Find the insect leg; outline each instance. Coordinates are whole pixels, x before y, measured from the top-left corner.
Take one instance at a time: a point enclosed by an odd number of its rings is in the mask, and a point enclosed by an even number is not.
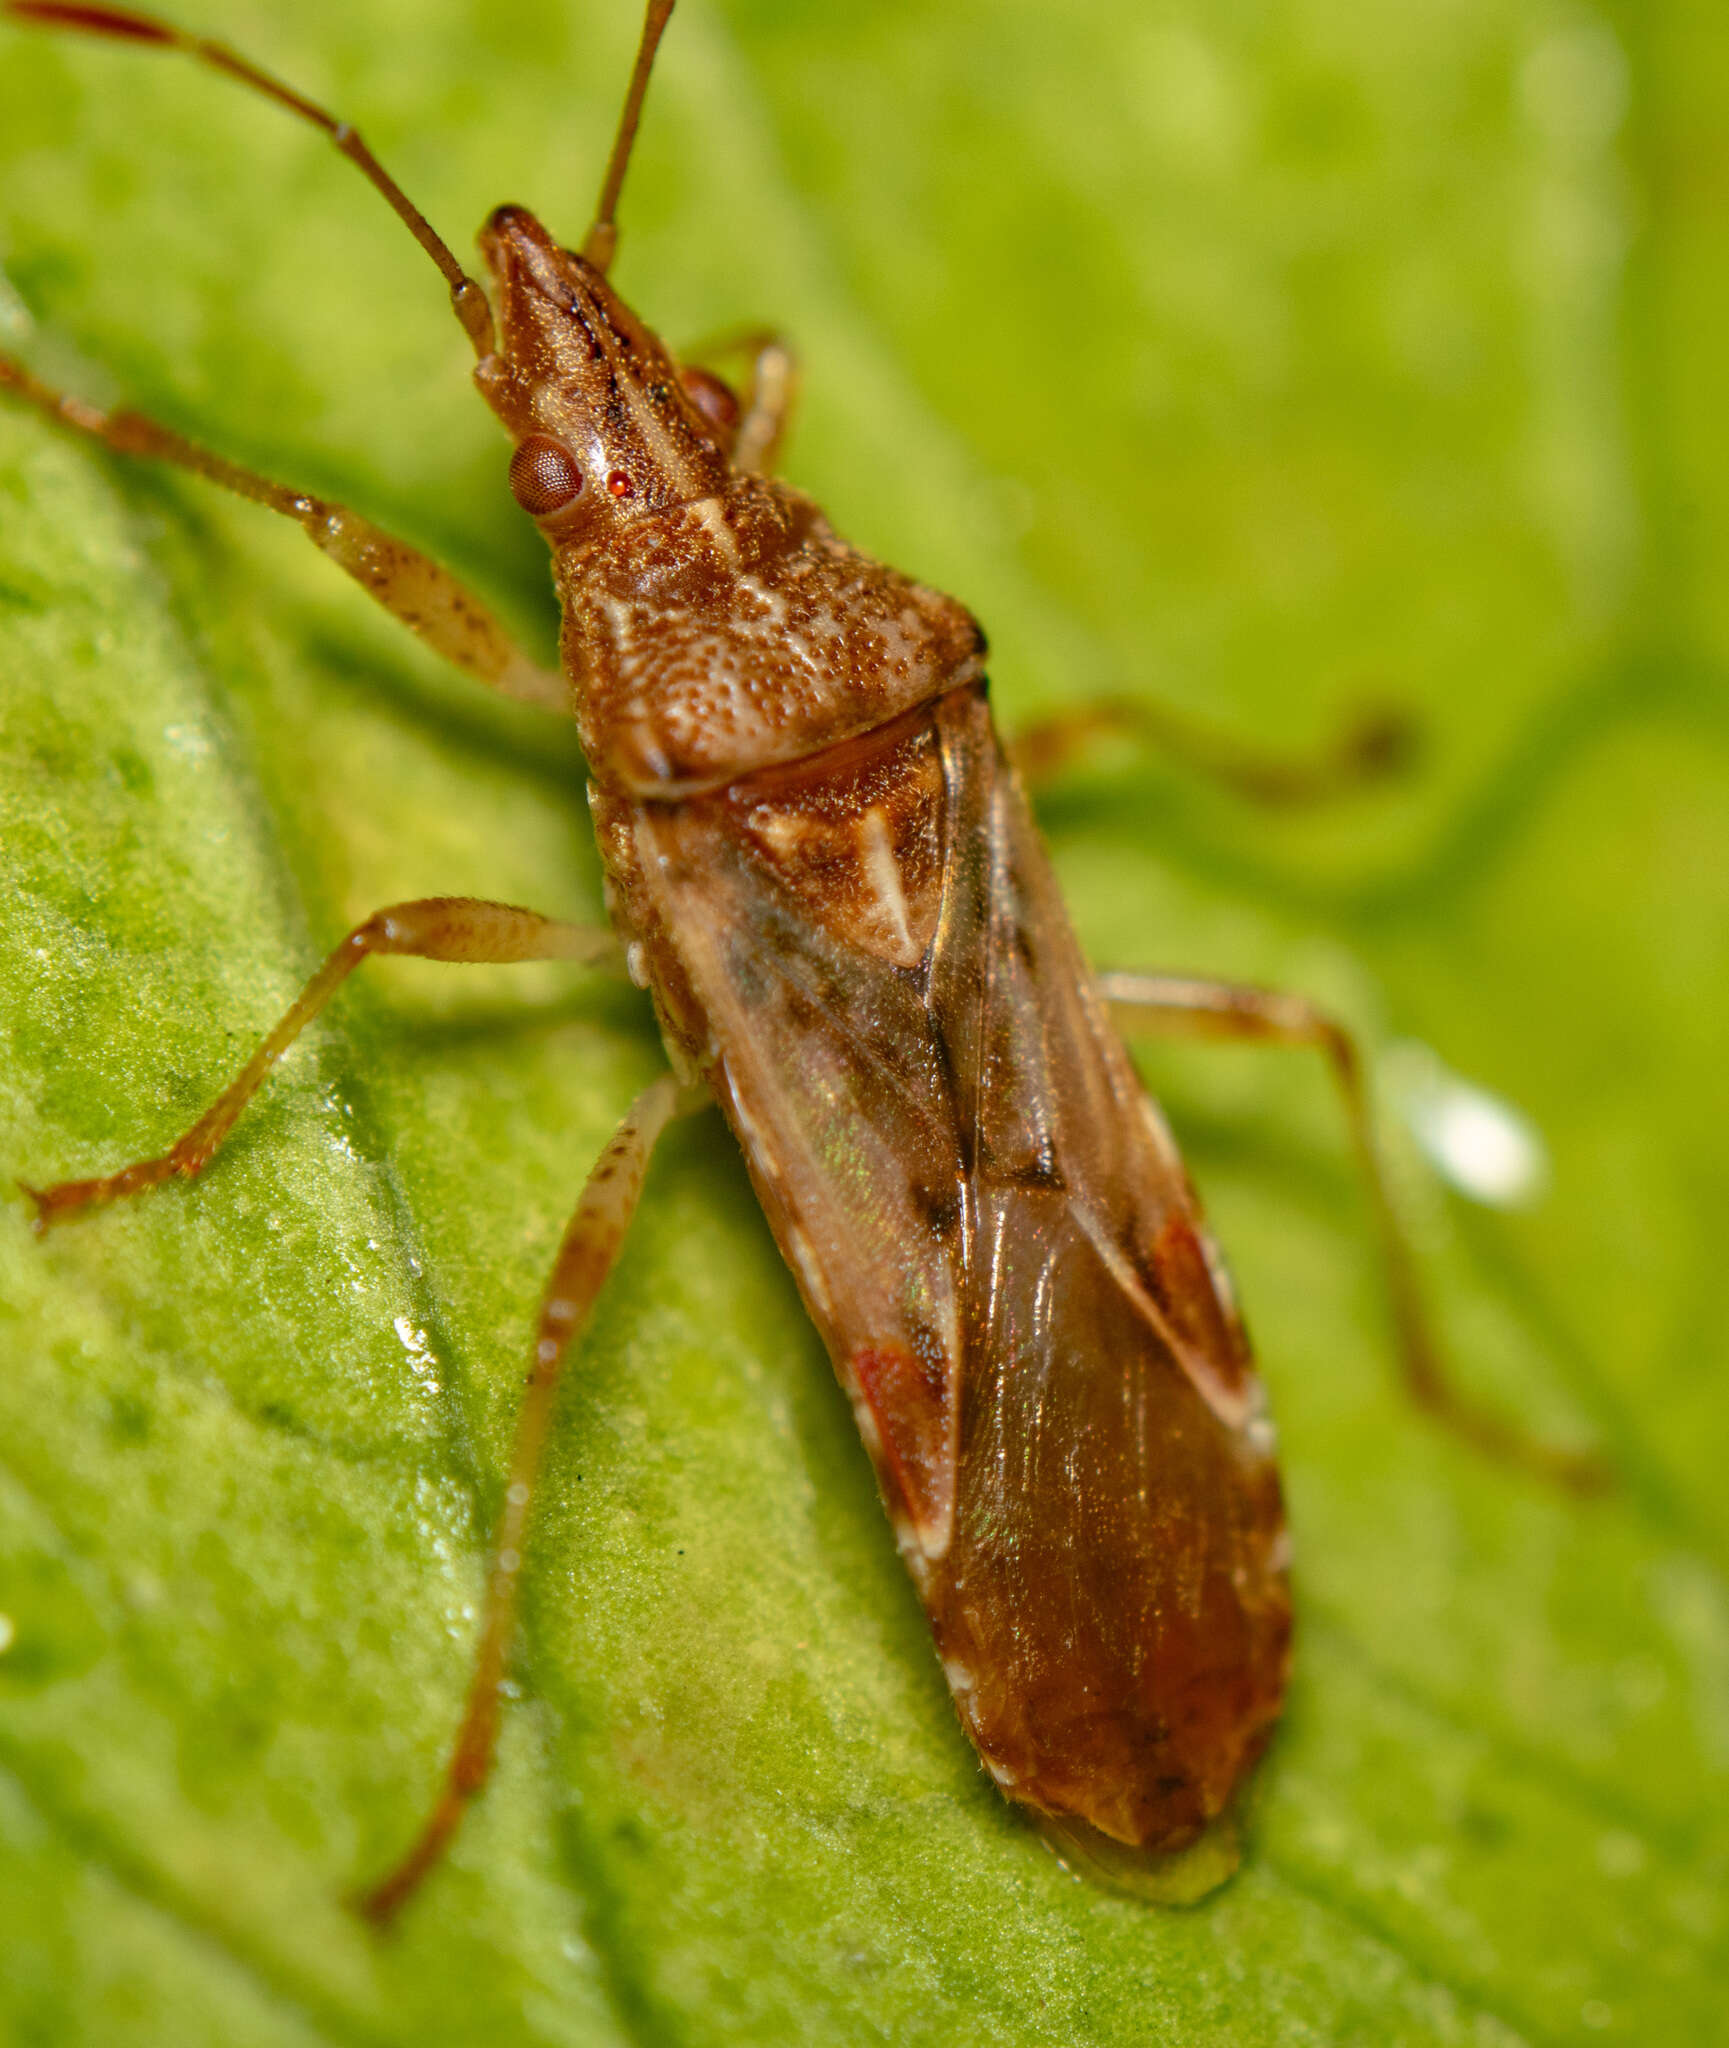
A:
[[[587,964],[611,963],[618,955],[617,943],[606,929],[552,920],[525,909],[478,899],[450,897],[415,900],[385,908],[355,927],[330,954],[234,1080],[202,1117],[165,1153],[96,1178],[24,1190],[36,1204],[38,1232],[75,1210],[112,1201],[174,1177],[192,1178],[207,1165],[254,1094],[300,1034],[359,963],[372,954],[394,954],[463,963],[509,963],[562,958]]]
[[[1021,774],[1032,787],[1054,780],[1099,740],[1118,736],[1164,752],[1245,798],[1273,807],[1291,807],[1335,799],[1405,769],[1414,757],[1419,737],[1413,721],[1396,710],[1369,711],[1343,728],[1323,749],[1308,758],[1264,752],[1152,701],[1104,697],[1031,725],[1015,735],[1009,750]]]
[[[1479,1405],[1455,1386],[1434,1337],[1418,1283],[1415,1260],[1396,1212],[1373,1138],[1362,1063],[1356,1044],[1344,1027],[1300,994],[1187,977],[1114,973],[1100,976],[1100,990],[1126,1030],[1314,1048],[1325,1055],[1339,1085],[1358,1163],[1370,1195],[1406,1383],[1413,1399],[1452,1431],[1494,1459],[1523,1468],[1582,1494],[1603,1491],[1611,1477],[1600,1459],[1534,1441],[1493,1410]]]
[[[789,425],[799,385],[797,357],[784,337],[774,331],[752,329],[713,338],[691,349],[683,375],[687,386],[722,437],[736,468],[763,474],[772,473]],[[749,382],[742,405],[732,389],[704,366],[715,360],[740,360],[750,358]]]
[[[495,1748],[500,1711],[499,1692],[510,1648],[532,1497],[562,1369],[617,1254],[638,1201],[652,1149],[672,1117],[697,1103],[669,1073],[639,1095],[593,1168],[564,1237],[544,1297],[516,1429],[503,1505],[496,1532],[477,1652],[466,1706],[442,1791],[416,1842],[398,1866],[357,1902],[363,1915],[381,1927],[389,1922],[440,1858],[466,1808],[486,1780]]]
[[[785,338],[769,330],[742,337],[736,346],[750,349],[753,359],[752,374],[732,459],[738,468],[763,473],[772,472],[786,434],[797,395],[799,365]]]
[[[297,521],[310,539],[385,608],[439,654],[480,682],[504,694],[561,713],[569,712],[569,687],[557,671],[541,667],[524,654],[491,610],[441,565],[347,507],[279,484],[206,449],[165,426],[131,411],[106,412],[42,382],[15,360],[0,355],[0,390],[10,390],[56,422],[123,454],[169,462]]]

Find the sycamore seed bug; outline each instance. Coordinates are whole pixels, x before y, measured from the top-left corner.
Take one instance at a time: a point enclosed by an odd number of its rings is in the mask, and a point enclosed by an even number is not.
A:
[[[386,1921],[431,1869],[489,1769],[552,1394],[626,1231],[657,1137],[683,1110],[718,1102],[853,1409],[961,1719],[989,1774],[1080,1862],[1157,1889],[1172,1857],[1207,1839],[1213,1878],[1231,1863],[1230,1810],[1281,1709],[1291,1636],[1285,1522],[1261,1392],[1229,1286],[1164,1123],[1139,1086],[1113,1024],[1319,1048],[1335,1067],[1375,1205],[1408,1378],[1427,1406],[1487,1450],[1587,1484],[1593,1469],[1530,1444],[1450,1391],[1428,1340],[1409,1259],[1376,1167],[1356,1055],[1343,1030],[1299,997],[1170,976],[1093,975],[1081,957],[985,695],[982,632],[963,606],[848,547],[810,500],[771,476],[795,381],[785,345],[760,336],[745,392],[676,357],[609,284],[617,204],[669,0],[652,0],[594,223],[572,252],[520,206],[496,208],[479,238],[490,288],[473,279],[350,127],[224,46],[119,8],[9,0],[14,18],[186,52],[321,129],[385,198],[440,271],[475,356],[474,381],[511,439],[510,491],[549,541],[563,616],[560,674],[540,669],[449,573],[349,508],[266,480],[133,413],[103,413],[0,358],[0,383],[63,424],[123,453],[176,463],[284,514],[430,646],[488,686],[576,719],[587,760],[613,934],[474,899],[434,897],[381,909],[345,937],[220,1099],[162,1156],[33,1192],[40,1224],[205,1167],[274,1065],[356,965],[375,952],[460,962],[622,958],[652,998],[673,1071],[640,1094],[587,1180],[539,1314],[467,1706],[443,1792],[416,1845],[365,1902]],[[1380,725],[1301,777],[1159,725],[1163,736],[1264,797],[1313,794],[1385,763],[1393,742]],[[1111,705],[1033,734],[1020,759],[1046,771],[1093,729],[1146,716]]]

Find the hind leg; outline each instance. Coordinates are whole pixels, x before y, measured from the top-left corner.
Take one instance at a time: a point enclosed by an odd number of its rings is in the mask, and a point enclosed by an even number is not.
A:
[[[1413,1399],[1446,1427],[1487,1455],[1581,1493],[1600,1492],[1609,1482],[1609,1472],[1599,1459],[1532,1440],[1501,1414],[1474,1401],[1455,1386],[1430,1324],[1410,1247],[1389,1191],[1374,1141],[1360,1053],[1346,1029],[1302,995],[1190,977],[1114,973],[1100,976],[1100,990],[1126,1029],[1172,1036],[1311,1048],[1323,1053],[1338,1083],[1357,1160],[1371,1203],[1405,1382]]]

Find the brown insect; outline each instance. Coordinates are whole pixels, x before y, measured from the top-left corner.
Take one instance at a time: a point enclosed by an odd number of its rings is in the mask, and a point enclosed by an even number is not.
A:
[[[1286,1683],[1291,1623],[1285,1522],[1262,1395],[1229,1286],[1164,1122],[1139,1085],[1110,1016],[1143,1028],[1321,1048],[1338,1074],[1379,1223],[1406,1372],[1419,1399],[1485,1450],[1585,1486],[1596,1468],[1527,1442],[1450,1391],[1426,1337],[1411,1265],[1376,1167],[1356,1055],[1344,1031],[1300,997],[1182,978],[1091,974],[1072,935],[1018,777],[991,723],[980,630],[964,607],[849,548],[808,498],[769,475],[791,403],[791,356],[763,338],[742,398],[708,368],[683,365],[608,285],[616,206],[668,0],[652,1],[595,221],[575,254],[519,207],[498,208],[480,235],[490,294],[468,274],[351,129],[229,50],[133,12],[47,0],[9,0],[14,18],[187,51],[323,129],[389,202],[442,272],[476,357],[475,382],[514,442],[509,484],[550,543],[563,612],[562,675],[541,670],[448,572],[349,509],[269,482],[136,415],[102,413],[0,358],[0,382],[59,421],[128,454],[169,460],[290,516],[393,615],[482,683],[578,720],[615,936],[492,902],[440,897],[390,906],[353,929],[208,1113],[161,1157],[33,1192],[40,1224],[204,1167],[270,1070],[351,970],[375,952],[466,962],[623,958],[653,999],[673,1071],[638,1096],[588,1179],[545,1294],[499,1523],[468,1706],[441,1795],[415,1847],[363,1903],[386,1921],[432,1867],[490,1766],[538,1465],[557,1379],[624,1237],[657,1136],[685,1108],[718,1101],[854,1411],[963,1724],[991,1775],[1078,1860],[1156,1889],[1173,1855],[1207,1836],[1228,1868],[1233,1800],[1272,1732]],[[1267,796],[1318,793],[1379,764],[1385,727],[1299,777],[1160,724],[1157,733]],[[1094,728],[1138,715],[1107,706],[1034,734],[1021,758],[1047,770]]]

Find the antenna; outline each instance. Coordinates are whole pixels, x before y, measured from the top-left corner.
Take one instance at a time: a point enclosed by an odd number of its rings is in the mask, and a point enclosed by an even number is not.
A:
[[[72,0],[3,0],[3,11],[20,21],[179,51],[254,90],[321,130],[378,190],[440,270],[449,288],[452,305],[479,357],[493,352],[495,344],[491,313],[482,288],[464,270],[450,249],[379,163],[356,130],[220,42],[193,35],[153,16],[101,5],[72,4]],[[642,96],[633,78],[633,100],[626,112],[633,116]],[[620,132],[628,154],[628,133]],[[639,72],[647,68],[639,57]]]
[[[674,7],[675,0],[648,0],[644,27],[594,219],[584,239],[581,256],[603,274],[607,273],[616,251],[618,238],[615,212],[631,156],[656,51]]]

